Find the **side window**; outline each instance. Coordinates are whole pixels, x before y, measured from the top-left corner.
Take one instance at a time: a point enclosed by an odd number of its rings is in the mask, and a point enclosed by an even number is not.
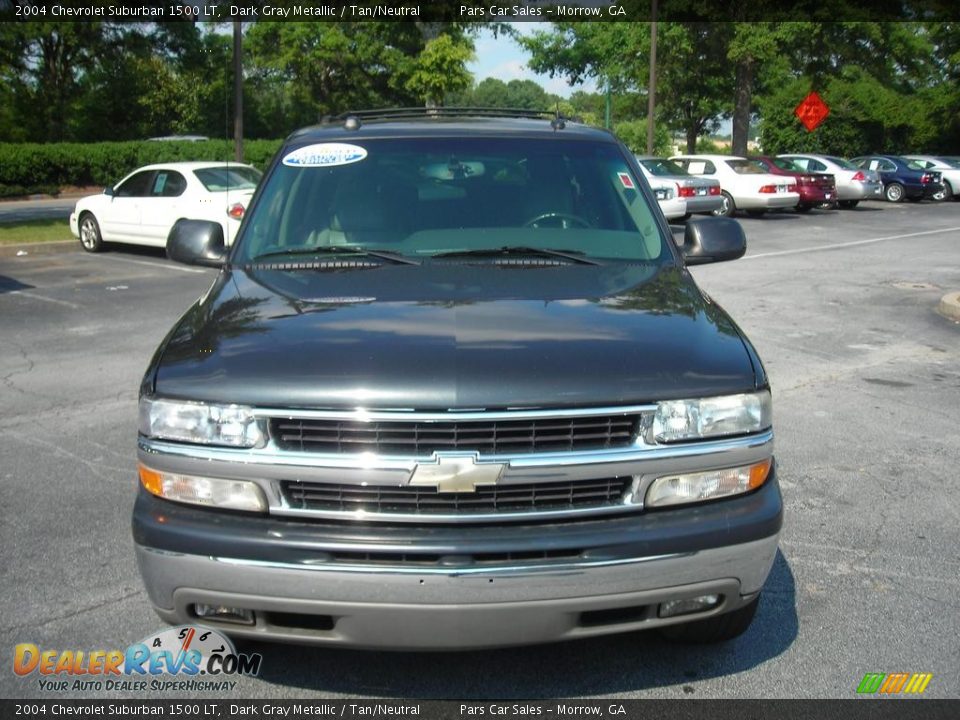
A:
[[[815,160],[811,160],[808,165],[805,169],[809,171],[818,172],[827,171],[827,166],[821,162]]]
[[[117,187],[115,191],[116,196],[121,197],[143,197],[149,194],[151,180],[155,171],[145,171],[137,173],[126,180]]]
[[[816,162],[807,158],[788,156],[785,159],[794,164],[803,170],[809,170],[813,169],[813,163]]]
[[[882,160],[878,163],[880,171],[889,172],[896,171],[896,166],[892,163],[886,160]]]
[[[162,170],[157,172],[152,184],[152,188],[151,195],[155,197],[176,197],[182,194],[186,188],[186,180],[181,174],[174,171],[166,170]]]
[[[689,160],[685,168],[688,173],[695,174],[704,174],[711,171],[707,170],[708,163],[700,160]]]
[[[713,162],[707,160],[704,164],[704,169],[701,171],[705,174],[711,174],[711,175],[716,173],[716,168]]]
[[[677,164],[682,169],[686,172],[690,172],[689,168],[690,164],[689,160],[677,158],[672,161]]]
[[[868,162],[868,168],[872,170],[876,170],[878,171],[882,169],[879,161],[875,159],[870,159]]]

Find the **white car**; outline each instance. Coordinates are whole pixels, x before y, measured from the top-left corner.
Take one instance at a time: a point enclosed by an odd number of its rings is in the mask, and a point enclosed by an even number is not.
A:
[[[654,182],[666,182],[676,187],[676,195],[687,204],[685,215],[677,217],[687,217],[693,213],[712,213],[722,206],[721,188],[719,182],[713,179],[687,174],[677,165],[663,158],[643,156],[635,156],[644,175],[653,187]],[[671,220],[670,216],[664,209],[664,214]]]
[[[732,216],[737,210],[745,210],[749,215],[760,216],[769,210],[794,208],[798,205],[800,198],[795,181],[789,176],[767,174],[748,158],[722,155],[682,155],[669,158],[688,173],[716,179],[720,182],[723,204],[713,214],[723,216]]]
[[[862,199],[883,199],[883,184],[877,171],[859,167],[844,158],[833,156],[806,154],[779,154],[777,158],[783,158],[798,166],[805,172],[824,172],[834,175],[839,208],[851,209],[856,207]]]
[[[914,161],[925,169],[935,170],[941,173],[941,182],[943,186],[943,191],[933,196],[934,200],[955,199],[960,199],[960,161],[951,158],[923,155],[903,155],[905,159]]]
[[[182,219],[210,220],[222,224],[226,245],[232,243],[252,194],[263,173],[249,165],[219,162],[178,162],[152,165],[137,169],[114,186],[107,188],[101,194],[81,197],[70,217],[70,229],[87,252],[99,252],[106,241],[165,247],[170,230],[176,221]]]
[[[647,180],[654,194],[663,213],[667,220],[672,220],[682,218],[687,215],[687,199],[678,196],[677,187],[676,183],[670,182],[647,176]]]

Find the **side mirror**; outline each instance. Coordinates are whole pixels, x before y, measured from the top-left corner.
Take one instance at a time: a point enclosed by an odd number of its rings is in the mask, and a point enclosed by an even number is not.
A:
[[[111,197],[113,197],[115,194],[114,188],[110,186],[104,188],[103,193],[105,195]]]
[[[693,265],[727,261],[738,259],[746,253],[746,239],[742,228],[737,221],[729,218],[703,218],[705,219],[689,220],[686,224],[683,244],[680,248],[688,265]]]
[[[227,256],[222,226],[218,223],[210,221],[182,219],[175,223],[168,236],[166,248],[168,257],[172,260],[185,264],[212,267],[220,267],[226,262]]]

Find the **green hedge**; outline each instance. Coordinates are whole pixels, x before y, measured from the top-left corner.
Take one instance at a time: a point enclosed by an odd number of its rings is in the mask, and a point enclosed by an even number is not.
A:
[[[168,141],[133,141],[125,142],[24,144],[0,143],[0,197],[45,193],[62,186],[105,186],[114,184],[136,168],[153,163],[196,160],[233,160],[233,142],[224,140],[208,140],[196,142]],[[263,169],[281,145],[282,140],[249,140],[244,143],[245,162]]]

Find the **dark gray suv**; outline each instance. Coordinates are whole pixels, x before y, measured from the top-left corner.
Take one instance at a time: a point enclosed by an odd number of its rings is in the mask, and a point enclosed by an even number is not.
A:
[[[551,641],[654,628],[683,641],[731,639],[748,628],[777,549],[783,507],[775,475],[769,382],[754,348],[728,315],[696,286],[685,265],[742,257],[746,241],[736,221],[711,218],[689,222],[678,246],[632,154],[610,133],[537,113],[421,109],[354,114],[291,134],[264,176],[233,247],[225,248],[219,224],[181,220],[170,234],[167,253],[178,261],[221,268],[211,288],[174,326],[148,367],[141,389],[138,450],[140,487],[132,521],[138,561],[151,601],[162,618],[172,623],[201,622],[239,637],[362,647],[471,648]]]

